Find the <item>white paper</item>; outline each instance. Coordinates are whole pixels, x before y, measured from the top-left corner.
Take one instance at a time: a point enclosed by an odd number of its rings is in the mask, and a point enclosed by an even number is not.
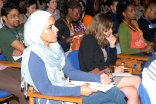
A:
[[[133,76],[129,73],[112,73],[113,76]]]
[[[19,56],[12,56],[15,61],[21,58],[22,56],[23,55]]]
[[[114,83],[113,82],[107,85],[101,84],[103,83],[93,82],[79,81],[75,81],[71,80],[70,83],[71,85],[76,86],[80,86],[86,83],[89,83],[91,85],[89,87],[93,89],[100,90],[98,91],[106,92],[113,87],[114,87]]]

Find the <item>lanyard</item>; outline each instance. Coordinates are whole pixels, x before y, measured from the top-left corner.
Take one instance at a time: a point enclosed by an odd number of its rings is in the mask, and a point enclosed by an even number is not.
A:
[[[27,19],[28,19],[28,16],[25,14],[24,14]]]
[[[0,23],[2,27],[4,26],[2,18],[0,16]]]
[[[15,28],[16,33],[11,29],[5,25],[4,26],[12,32],[19,41],[20,39],[19,34],[17,30]],[[17,35],[19,36],[16,36]]]
[[[147,22],[151,24],[149,25],[152,25],[156,30],[156,25],[154,24],[148,19],[144,16],[143,15],[144,20],[145,18]]]

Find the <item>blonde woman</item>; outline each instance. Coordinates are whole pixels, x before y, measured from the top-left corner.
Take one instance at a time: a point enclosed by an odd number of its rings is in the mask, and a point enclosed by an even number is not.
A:
[[[85,35],[81,43],[79,51],[79,55],[80,69],[83,71],[92,73],[96,74],[109,73],[108,77],[112,78],[111,72],[117,73],[121,73],[123,72],[123,68],[120,66],[113,68],[115,69],[110,69],[109,66],[115,64],[117,55],[116,54],[116,49],[115,44],[116,40],[115,35],[114,37],[112,33],[113,31],[114,21],[111,17],[106,14],[102,13],[100,13],[95,16],[90,24],[87,29],[85,33]],[[141,80],[140,79],[138,76],[133,76],[131,77],[115,77],[114,79],[115,83],[120,90],[125,94],[128,99],[127,103],[130,104],[140,104],[140,102],[138,94],[138,87],[139,85]],[[109,43],[110,47],[109,53],[106,48],[106,47]]]

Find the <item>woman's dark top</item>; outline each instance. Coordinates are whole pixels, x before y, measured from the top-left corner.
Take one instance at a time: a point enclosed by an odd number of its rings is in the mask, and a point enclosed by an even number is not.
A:
[[[70,37],[70,31],[64,20],[60,18],[61,19],[59,19],[55,22],[55,26],[59,29],[58,33],[58,37],[57,38],[59,43],[62,47],[65,53],[66,52],[70,49],[70,43],[66,43],[66,38]]]
[[[100,45],[99,45],[97,40],[94,35],[88,34],[90,35],[86,35],[83,39],[80,46],[79,53],[79,57],[80,69],[83,71],[87,72],[91,71],[96,68],[99,68],[99,70],[102,70],[111,65],[114,65],[116,61],[117,56],[116,51],[116,47],[114,48],[110,48],[109,52],[105,49],[107,53],[107,59],[105,62],[104,57],[105,57],[101,48]]]

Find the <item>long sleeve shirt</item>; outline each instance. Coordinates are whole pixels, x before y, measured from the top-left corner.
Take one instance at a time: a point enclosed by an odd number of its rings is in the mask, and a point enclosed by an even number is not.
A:
[[[54,96],[80,96],[80,86],[72,87],[56,86],[52,84],[48,78],[47,72],[46,71],[45,64],[41,58],[33,52],[32,51],[29,58],[29,62],[28,65],[31,77],[35,85],[40,93],[45,95]],[[67,59],[65,61],[65,65],[63,69],[65,75],[69,77],[70,79],[75,80],[84,81],[101,82],[100,79],[100,75],[93,74],[87,73],[74,69],[71,65]],[[50,104],[63,104],[59,101],[50,101]],[[46,100],[42,99],[40,103],[43,104],[45,104]]]

